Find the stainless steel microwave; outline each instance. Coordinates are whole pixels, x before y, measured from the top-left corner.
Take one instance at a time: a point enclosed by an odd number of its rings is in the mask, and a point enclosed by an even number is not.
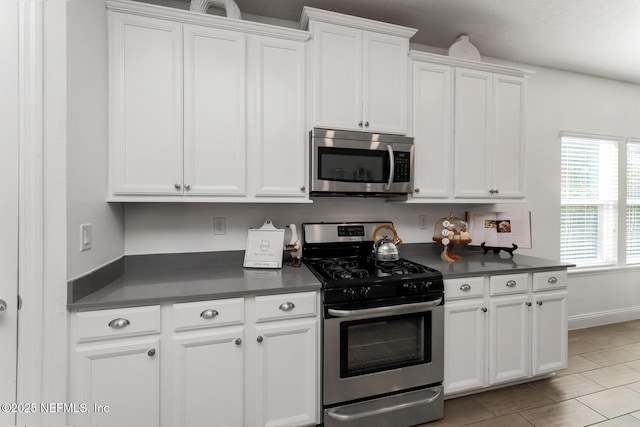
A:
[[[406,136],[314,128],[310,133],[310,173],[310,195],[315,196],[391,196],[411,193],[414,189],[413,181],[414,151],[413,138]]]

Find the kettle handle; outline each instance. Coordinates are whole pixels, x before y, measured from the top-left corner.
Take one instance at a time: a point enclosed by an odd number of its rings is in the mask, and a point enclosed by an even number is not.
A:
[[[383,225],[380,225],[374,229],[373,236],[374,242],[378,240],[377,237],[377,233],[382,229],[387,229],[393,232],[394,240],[393,238],[393,243],[396,244],[402,243],[402,239],[399,238],[395,229],[391,226],[386,224],[381,224]]]

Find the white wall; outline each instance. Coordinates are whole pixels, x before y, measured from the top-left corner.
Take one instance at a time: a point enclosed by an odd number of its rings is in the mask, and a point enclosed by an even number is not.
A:
[[[122,256],[124,249],[124,231],[123,209],[121,205],[105,203],[107,193],[108,163],[108,73],[107,42],[107,19],[106,8],[103,0],[68,0],[67,5],[67,213],[67,277],[71,279],[95,269]],[[80,252],[80,224],[92,224],[92,249]]]

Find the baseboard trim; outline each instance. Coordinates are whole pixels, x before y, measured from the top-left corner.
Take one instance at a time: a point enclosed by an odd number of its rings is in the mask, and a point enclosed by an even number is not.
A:
[[[640,307],[631,307],[629,308],[582,314],[568,317],[568,329],[571,330],[591,327],[640,319]]]

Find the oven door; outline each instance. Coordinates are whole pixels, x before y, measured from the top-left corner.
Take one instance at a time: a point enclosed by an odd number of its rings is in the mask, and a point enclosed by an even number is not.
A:
[[[444,310],[441,297],[434,301],[425,301],[371,308],[357,309],[325,307],[324,334],[324,344],[323,403],[325,407],[344,402],[376,396],[439,383],[443,381],[444,337]]]

